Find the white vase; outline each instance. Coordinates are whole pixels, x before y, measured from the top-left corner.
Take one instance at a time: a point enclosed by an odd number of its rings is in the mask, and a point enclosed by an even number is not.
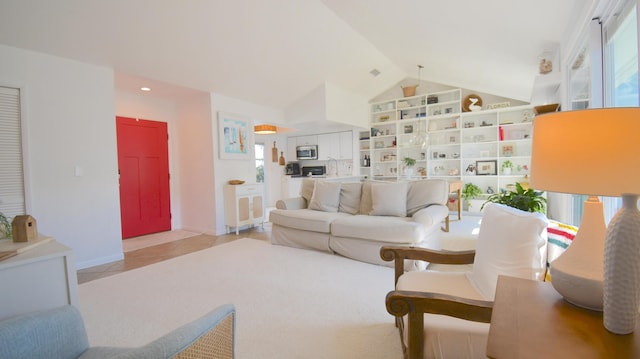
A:
[[[604,325],[606,329],[615,334],[628,334],[633,332],[636,326],[640,301],[640,241],[640,212],[637,207],[638,195],[623,195],[623,206],[616,214],[608,226],[605,243],[604,268]]]
[[[414,168],[412,167],[405,167],[404,172],[404,174],[408,177],[412,177],[414,173]]]
[[[511,173],[511,168],[507,167],[506,166],[503,170],[503,174],[506,175],[510,175]]]

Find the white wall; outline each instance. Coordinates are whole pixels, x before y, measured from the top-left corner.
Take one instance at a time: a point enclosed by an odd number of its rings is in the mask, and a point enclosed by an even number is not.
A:
[[[361,96],[331,84],[325,83],[326,94],[327,118],[329,120],[357,127],[369,127],[369,109],[367,99]]]
[[[22,119],[26,137],[25,150],[27,193],[27,210],[36,220],[39,232],[53,237],[74,250],[77,267],[82,268],[121,259],[122,255],[118,185],[113,72],[109,69],[0,45],[0,84],[22,88]],[[76,168],[81,172],[81,176],[75,176]]]
[[[179,176],[172,177],[179,190],[179,206],[181,215],[182,229],[200,233],[216,234],[216,204],[213,150],[212,116],[209,93],[205,93],[203,97],[199,96],[191,98],[189,102],[179,105],[179,121],[177,127],[176,141],[178,145],[178,158]]]
[[[282,110],[270,108],[214,93],[211,97],[212,134],[213,142],[213,162],[215,190],[216,218],[216,234],[225,234],[224,217],[223,187],[230,179],[240,179],[250,183],[255,183],[255,158],[253,153],[254,137],[250,132],[251,154],[249,160],[224,160],[219,158],[218,127],[218,112],[220,111],[248,117],[252,122],[251,127],[255,123],[279,124],[283,122],[284,114]],[[269,207],[275,198],[280,198],[280,179],[275,181],[278,172],[282,169],[269,162],[267,168],[270,184],[265,190],[267,194],[266,203]],[[282,145],[285,152],[286,138],[282,135],[278,135],[278,146]],[[273,141],[265,143],[267,149],[271,147]]]

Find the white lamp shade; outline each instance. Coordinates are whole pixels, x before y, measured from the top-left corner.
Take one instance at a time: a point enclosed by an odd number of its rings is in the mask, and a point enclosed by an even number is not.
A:
[[[605,108],[551,113],[538,116],[534,120],[530,182],[531,188],[555,192],[609,196],[619,196],[624,193],[640,193],[640,127],[640,108]]]

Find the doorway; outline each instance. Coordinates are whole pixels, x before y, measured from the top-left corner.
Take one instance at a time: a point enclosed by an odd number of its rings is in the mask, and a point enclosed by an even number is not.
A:
[[[167,124],[162,122],[123,117],[116,117],[119,180],[120,190],[120,204],[123,239],[134,237],[147,234],[171,230],[168,153],[168,139]]]

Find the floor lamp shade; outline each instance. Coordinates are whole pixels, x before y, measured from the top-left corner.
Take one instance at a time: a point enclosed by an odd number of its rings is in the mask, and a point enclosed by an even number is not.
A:
[[[551,264],[551,281],[554,286],[567,300],[587,308],[597,295],[602,295],[605,323],[605,328],[622,335],[609,327],[607,318],[614,323],[619,322],[621,317],[632,318],[634,328],[640,302],[640,243],[640,232],[627,229],[640,227],[640,215],[625,215],[621,220],[624,230],[612,230],[611,224],[606,233],[606,246],[602,231],[603,217],[600,203],[595,196],[631,196],[626,207],[637,212],[637,196],[640,192],[640,108],[607,108],[551,113],[539,116],[534,119],[530,186],[536,189],[562,193],[585,194],[591,196],[585,205],[585,212],[578,233],[566,252]],[[603,277],[603,294],[597,294],[597,276]],[[565,280],[554,281],[554,263],[556,276]],[[630,223],[636,216],[639,220],[637,224]],[[591,213],[587,213],[587,204],[591,204]],[[626,309],[620,309],[623,302]],[[584,219],[589,214],[589,220]]]

